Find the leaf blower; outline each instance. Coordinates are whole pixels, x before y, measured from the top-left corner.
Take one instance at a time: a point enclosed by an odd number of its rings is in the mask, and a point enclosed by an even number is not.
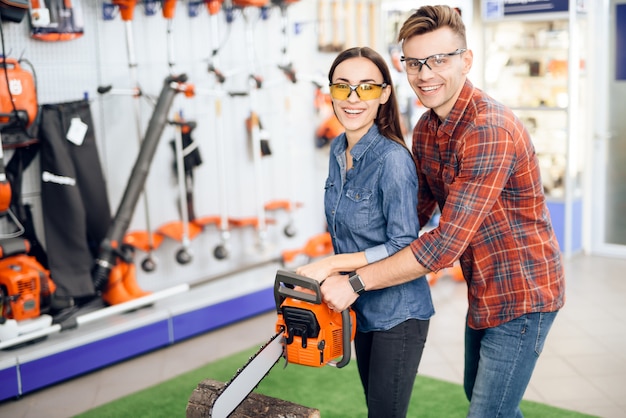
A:
[[[0,342],[4,342],[46,327],[52,323],[52,316],[46,314],[50,311],[52,293],[57,289],[48,272],[34,257],[27,254],[30,248],[29,242],[22,238],[12,238],[0,242]]]
[[[38,108],[36,90],[33,75],[22,67],[19,61],[13,58],[0,58],[0,100],[0,124],[2,132],[18,129],[25,130],[33,124],[38,113]]]

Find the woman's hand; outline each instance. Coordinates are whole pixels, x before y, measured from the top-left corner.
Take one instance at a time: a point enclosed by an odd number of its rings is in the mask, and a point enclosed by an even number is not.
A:
[[[331,258],[334,256],[330,256],[299,267],[296,269],[296,273],[303,276],[308,277],[317,281],[321,283],[323,281],[332,273],[332,267],[331,269],[332,262]]]

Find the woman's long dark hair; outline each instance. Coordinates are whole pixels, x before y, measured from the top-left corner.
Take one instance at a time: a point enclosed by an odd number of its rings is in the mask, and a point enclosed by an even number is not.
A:
[[[391,93],[386,103],[381,105],[378,110],[375,122],[381,134],[390,139],[401,144],[406,147],[406,144],[402,133],[399,110],[394,87],[391,81],[391,77],[389,69],[385,61],[381,55],[369,47],[353,47],[342,52],[336,57],[330,68],[328,76],[330,84],[332,81],[332,77],[337,66],[344,61],[351,58],[360,57],[366,58],[376,65],[383,77],[383,82],[387,83],[391,89]]]

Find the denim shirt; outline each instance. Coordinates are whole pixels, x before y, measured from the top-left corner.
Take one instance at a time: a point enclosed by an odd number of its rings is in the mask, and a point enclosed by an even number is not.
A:
[[[333,140],[330,151],[329,173],[325,186],[324,204],[326,217],[335,253],[351,253],[364,251],[368,263],[376,262],[393,254],[410,244],[418,236],[419,228],[417,213],[417,178],[415,166],[409,151],[397,143],[381,135],[375,124],[352,148],[353,168],[346,172],[346,156],[347,140],[344,133]],[[357,331],[363,332],[387,330],[411,318],[429,319],[434,313],[429,284],[423,276],[413,281],[379,290],[368,291],[359,296],[353,306],[357,315]]]

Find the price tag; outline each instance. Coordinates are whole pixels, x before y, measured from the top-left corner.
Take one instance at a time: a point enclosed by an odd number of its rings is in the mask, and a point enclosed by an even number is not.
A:
[[[83,142],[88,129],[88,125],[83,122],[80,118],[76,117],[77,118],[72,118],[69,129],[67,133],[66,138],[71,142],[78,146],[82,145]]]

